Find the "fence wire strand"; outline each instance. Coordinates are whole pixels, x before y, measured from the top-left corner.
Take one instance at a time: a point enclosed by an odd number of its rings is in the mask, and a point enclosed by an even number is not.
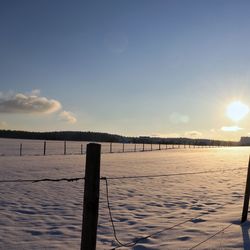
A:
[[[149,178],[167,177],[173,176],[190,175],[195,175],[202,174],[213,173],[224,172],[240,170],[246,169],[246,167],[241,167],[243,168],[231,168],[227,169],[211,170],[195,172],[191,172],[173,173],[168,174],[154,175],[149,175],[135,176],[130,176],[106,177],[107,179],[112,180],[129,179]]]
[[[233,168],[227,169],[211,170],[195,172],[191,172],[173,173],[167,174],[155,175],[129,176],[105,177],[101,177],[100,180],[107,180],[105,179],[111,180],[130,179],[150,178],[168,177],[175,176],[195,175],[211,173],[215,173],[233,171],[242,170],[247,168],[244,167],[240,168]],[[33,183],[42,182],[55,182],[64,181],[71,182],[75,181],[84,180],[85,178],[86,177],[81,177],[67,178],[63,177],[65,178],[53,178],[33,179],[24,179],[4,180],[0,180],[0,183],[8,183],[29,182]]]
[[[108,180],[132,179],[145,178],[154,178],[165,177],[185,175],[194,175],[212,173],[224,172],[240,170],[247,169],[244,167],[240,168],[235,168],[225,169],[213,170],[194,172],[172,173],[168,174],[156,175],[129,176],[107,177],[100,177],[100,180],[105,180],[106,192],[106,200],[109,213],[109,216],[113,232],[113,235],[118,246],[112,248],[109,250],[115,250],[121,247],[132,247],[143,240],[147,239],[160,234],[164,232],[175,228],[188,222],[192,222],[194,220],[204,216],[208,214],[208,212],[204,212],[194,217],[190,218],[178,223],[171,226],[152,233],[148,235],[141,237],[129,242],[123,243],[120,241],[117,235],[117,231],[114,223],[113,216],[110,203],[109,190],[109,184]],[[72,182],[81,180],[85,180],[85,177],[76,177],[74,178],[54,178],[32,179],[26,179],[4,180],[0,180],[0,183],[28,183],[49,182],[59,182],[61,181]],[[206,239],[200,242],[194,246],[189,249],[190,250],[194,249],[227,229],[234,224],[231,223]],[[217,209],[223,208],[227,205],[232,203],[228,202],[216,208]]]
[[[190,218],[171,226],[152,233],[146,236],[141,237],[133,241],[128,242],[126,243],[122,243],[118,238],[116,228],[114,224],[113,215],[111,210],[109,194],[109,187],[108,178],[103,177],[103,180],[105,180],[106,188],[106,197],[109,214],[111,224],[115,240],[118,246],[114,247],[109,250],[115,250],[121,247],[132,247],[139,243],[141,241],[162,233],[184,224],[188,222],[192,222],[194,220],[202,217],[208,214],[208,212],[204,212],[194,217]],[[224,228],[215,234],[211,236],[205,240],[196,245],[192,248],[190,249],[193,249],[197,247],[215,236],[221,232],[225,230],[231,226],[231,223],[230,225]],[[231,204],[231,201],[217,207],[216,209],[220,209],[223,208],[228,205]]]
[[[0,180],[0,183],[30,183],[47,182],[58,182],[63,181],[72,182],[86,179],[83,177],[77,177],[75,178],[57,178],[55,179],[51,178],[35,179],[23,179],[7,180]]]
[[[213,238],[217,235],[223,232],[227,229],[233,225],[233,223],[230,223],[230,224],[220,230],[206,239],[200,242],[194,246],[188,249],[191,250],[192,250],[196,248],[209,240]]]

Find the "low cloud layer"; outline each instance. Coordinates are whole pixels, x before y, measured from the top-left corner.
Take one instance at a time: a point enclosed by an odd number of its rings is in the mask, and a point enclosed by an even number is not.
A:
[[[76,123],[77,121],[77,120],[73,113],[66,111],[62,111],[60,114],[61,121],[62,120],[68,122],[72,124]]]
[[[236,132],[241,130],[244,129],[237,126],[224,126],[220,129],[223,131],[228,132]]]
[[[23,94],[19,93],[12,95],[8,96],[4,96],[3,93],[0,97],[0,113],[24,113],[28,114],[39,113],[43,113],[47,114],[55,112],[61,109],[61,105],[59,101],[51,99],[47,99],[46,97],[39,97],[41,96],[30,94],[32,95]]]

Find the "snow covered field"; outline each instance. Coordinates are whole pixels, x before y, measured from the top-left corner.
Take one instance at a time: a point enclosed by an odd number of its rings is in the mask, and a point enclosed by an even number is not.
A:
[[[151,178],[125,179],[108,179],[111,207],[118,238],[125,243],[161,231],[163,232],[138,242],[134,247],[121,247],[116,249],[154,250],[159,249],[250,249],[249,235],[250,223],[246,222],[242,227],[240,223],[248,161],[250,148],[235,148],[194,148],[163,150],[159,151],[115,154],[103,154],[101,164],[101,175],[107,177],[153,175],[178,173],[197,172],[233,169],[233,171],[215,172],[192,175],[180,175]],[[0,249],[79,249],[81,232],[83,191],[84,181],[72,182],[8,183],[0,183]],[[10,140],[9,144],[6,139],[0,139],[1,149],[0,165],[1,180],[18,179],[30,179],[72,177],[82,177],[84,173],[85,155],[58,155],[36,156],[27,155],[21,156],[11,156],[12,147],[5,148],[14,141],[18,144],[21,140]],[[109,250],[118,246],[115,242],[107,208],[105,182],[101,180],[101,187],[99,221],[97,249]],[[229,227],[202,244],[194,248],[199,243],[207,239],[229,225]],[[169,230],[164,230],[180,223],[183,223]],[[36,140],[32,148],[36,149]]]
[[[0,156],[7,156],[20,155],[20,146],[22,143],[22,155],[31,155],[36,156],[44,154],[44,141],[40,140],[13,139],[8,139],[0,138]],[[71,154],[77,155],[82,153],[86,153],[86,148],[87,142],[75,141],[66,141],[66,154],[73,155]],[[46,155],[60,155],[64,154],[64,141],[53,141],[49,140],[51,141],[46,141],[46,152],[45,150]],[[140,144],[135,145],[133,144],[124,144],[124,151],[129,152],[138,151],[142,151],[144,145]],[[111,147],[112,152],[123,152],[123,143],[112,143]],[[110,153],[110,143],[102,143],[102,153]],[[151,145],[145,143],[144,150],[151,150]],[[152,148],[154,150],[159,149],[159,145],[153,143]],[[165,148],[165,145],[162,145],[162,148]],[[81,147],[82,144],[82,149]]]

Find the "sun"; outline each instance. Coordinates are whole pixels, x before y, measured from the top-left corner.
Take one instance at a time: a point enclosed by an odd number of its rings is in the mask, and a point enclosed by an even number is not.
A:
[[[249,112],[249,107],[241,102],[239,101],[233,101],[227,108],[227,109],[226,113],[228,117],[234,121],[238,121],[244,118]]]

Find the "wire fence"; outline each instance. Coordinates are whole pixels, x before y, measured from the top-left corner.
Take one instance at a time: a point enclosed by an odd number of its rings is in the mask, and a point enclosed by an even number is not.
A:
[[[87,142],[58,141],[26,141],[18,143],[6,141],[0,141],[0,156],[44,156],[67,155],[86,155]],[[108,142],[104,143],[101,143],[102,147],[102,154],[113,153],[123,153],[144,152],[155,151],[159,150],[182,149],[222,147],[221,145],[201,145],[181,144],[151,143],[121,143]]]
[[[109,250],[114,250],[123,247],[131,248],[144,240],[163,233],[164,232],[174,229],[177,227],[200,218],[208,214],[206,211],[200,213],[196,216],[188,218],[170,226],[164,228],[160,228],[160,229],[145,236],[136,238],[137,239],[126,242],[122,242],[119,238],[117,234],[117,230],[114,222],[110,199],[109,182],[112,181],[124,179],[131,179],[154,178],[165,178],[173,176],[180,176],[197,175],[215,173],[233,172],[234,171],[246,170],[246,167],[239,168],[235,168],[212,170],[192,172],[188,172],[172,173],[157,175],[144,175],[126,176],[100,177],[100,181],[104,181],[105,184],[106,202],[108,210],[108,215],[113,233],[113,236],[117,245]],[[24,179],[0,180],[0,183],[28,183],[51,182],[73,182],[81,180],[85,180],[85,177],[78,177],[68,178],[65,177],[61,178],[52,178],[30,179]],[[208,241],[217,235],[223,232],[233,225],[232,222],[207,238],[201,241],[189,249],[191,250],[196,248]],[[216,210],[224,208],[232,202],[229,202],[224,204],[217,207]],[[103,223],[98,226],[103,224]]]

